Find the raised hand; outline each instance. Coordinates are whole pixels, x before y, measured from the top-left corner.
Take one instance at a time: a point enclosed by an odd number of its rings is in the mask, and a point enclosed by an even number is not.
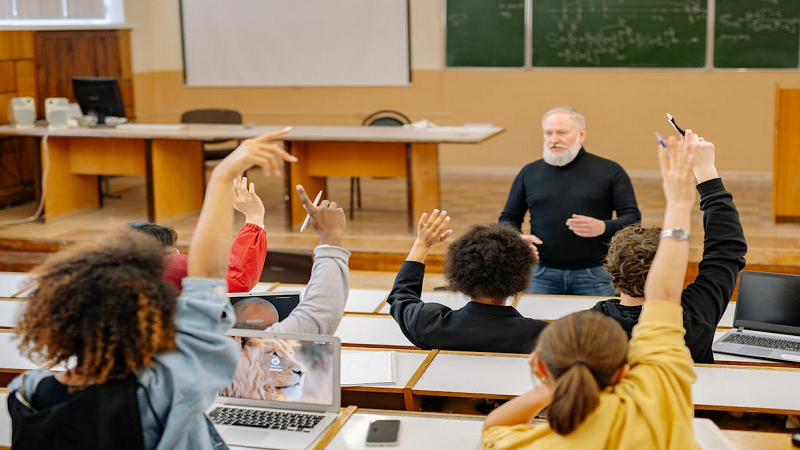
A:
[[[659,159],[662,177],[662,185],[668,205],[693,207],[696,195],[695,182],[693,174],[693,169],[695,157],[695,151],[701,144],[700,138],[690,130],[686,130],[685,138],[680,143],[672,136],[667,140],[669,154],[659,147]]]
[[[319,236],[321,245],[342,246],[342,239],[345,231],[346,221],[345,215],[343,209],[339,207],[337,203],[326,200],[322,200],[318,206],[314,205],[302,185],[297,185],[296,190],[304,207],[310,216],[310,223]]]
[[[256,165],[260,166],[265,175],[281,175],[281,160],[289,162],[296,162],[297,158],[289,154],[273,141],[291,132],[291,127],[287,127],[281,130],[245,140],[226,158],[216,166],[215,171],[220,171],[232,178],[238,177],[246,170]]]
[[[430,247],[445,240],[451,235],[453,230],[447,228],[451,220],[446,211],[440,211],[435,208],[430,215],[423,213],[418,223],[418,232],[417,241]]]
[[[265,209],[262,201],[255,191],[254,183],[248,183],[247,177],[242,177],[234,181],[233,187],[234,195],[234,201],[233,205],[235,209],[245,215],[246,223],[253,223],[262,226],[264,225],[264,219]]]

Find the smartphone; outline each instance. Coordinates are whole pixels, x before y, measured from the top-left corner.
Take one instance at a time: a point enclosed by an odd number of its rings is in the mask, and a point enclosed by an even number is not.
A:
[[[366,439],[366,446],[394,446],[398,444],[398,437],[400,424],[400,420],[375,420],[370,422]]]

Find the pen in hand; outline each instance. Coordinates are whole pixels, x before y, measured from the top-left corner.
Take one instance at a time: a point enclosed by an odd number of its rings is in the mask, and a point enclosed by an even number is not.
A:
[[[311,217],[309,212],[306,217],[300,228],[300,232],[302,233],[307,227],[310,222]],[[320,190],[313,202],[313,206],[318,206],[322,195],[322,190]]]
[[[670,153],[665,141],[661,135],[657,132],[655,132],[656,139],[665,151],[668,157]]]

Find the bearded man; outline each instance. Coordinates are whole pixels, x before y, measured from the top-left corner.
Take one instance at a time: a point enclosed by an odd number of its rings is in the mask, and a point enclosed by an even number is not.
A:
[[[603,266],[608,241],[619,230],[642,219],[629,176],[620,165],[610,160],[588,153],[583,147],[586,134],[585,119],[581,113],[571,107],[557,107],[545,113],[542,120],[543,136],[543,158],[527,165],[520,171],[512,185],[509,196],[499,221],[510,224],[522,233],[522,223],[526,213],[530,210],[530,234],[522,234],[539,258],[540,264],[534,267],[532,280],[527,292],[535,294],[616,296]]]

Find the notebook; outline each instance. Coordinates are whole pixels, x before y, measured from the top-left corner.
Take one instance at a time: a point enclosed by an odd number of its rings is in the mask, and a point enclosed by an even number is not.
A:
[[[258,330],[263,330],[277,322],[284,320],[300,302],[300,291],[279,291],[277,292],[261,292],[231,293],[227,295],[234,308],[237,318],[234,328]]]
[[[800,313],[800,276],[784,274],[748,271],[741,272],[733,324],[734,328],[715,342],[712,347],[713,352],[791,362],[800,362]]]
[[[340,342],[337,337],[325,336],[284,334],[259,331],[233,329],[226,333],[242,345],[242,353],[233,383],[219,393],[216,402],[206,411],[226,444],[246,447],[289,450],[305,449],[319,437],[334,421],[338,415],[340,406]]]

